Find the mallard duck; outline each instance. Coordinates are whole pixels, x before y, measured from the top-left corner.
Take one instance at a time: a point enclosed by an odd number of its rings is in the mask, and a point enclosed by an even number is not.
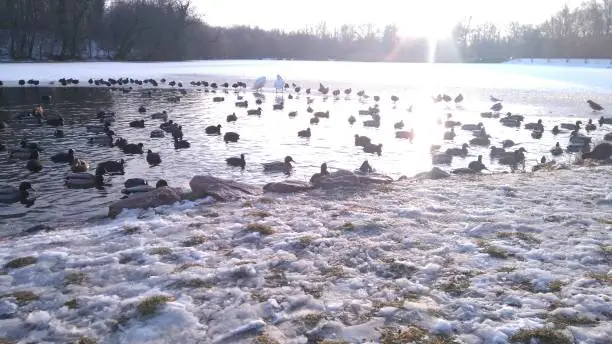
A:
[[[72,164],[71,168],[72,172],[76,173],[85,172],[89,170],[89,165],[86,161],[79,159],[74,159],[74,161]]]
[[[226,163],[230,166],[237,167],[242,167],[240,168],[244,169],[246,164],[245,158],[245,154],[241,154],[240,157],[231,157],[226,159]]]
[[[147,151],[146,161],[150,164],[148,165],[155,166],[161,164],[162,161],[159,153],[155,153],[150,150]]]
[[[65,183],[68,187],[75,188],[83,188],[98,187],[103,186],[104,182],[103,173],[105,172],[101,169],[97,168],[95,174],[88,173],[84,172],[78,173],[69,173],[65,178]]]
[[[32,172],[40,172],[43,168],[43,166],[39,159],[40,157],[39,152],[36,150],[32,151],[32,152],[30,157],[26,164],[26,168]]]
[[[64,152],[58,153],[54,155],[50,158],[52,162],[57,163],[73,163],[74,159],[74,150],[69,148],[68,152]]]
[[[311,129],[309,128],[305,129],[307,130],[302,130],[298,132],[298,137],[307,138],[311,137]]]
[[[277,161],[265,163],[263,164],[264,170],[264,171],[271,172],[287,172],[291,171],[293,167],[290,162],[295,162],[291,156],[286,156],[284,160],[285,161]]]
[[[20,187],[16,187],[8,185],[0,185],[0,202],[5,203],[12,203],[20,201],[25,201],[28,197],[29,193],[28,192],[29,190],[33,190],[31,183],[27,182],[21,182],[19,186]]]
[[[205,133],[211,135],[220,135],[221,133],[221,125],[219,124],[215,126],[209,126],[205,128]]]
[[[468,168],[477,172],[480,172],[487,169],[485,165],[482,162],[482,155],[479,155],[477,161],[473,161],[468,164]]]
[[[322,163],[324,164],[321,164],[320,171],[319,173],[316,173],[311,176],[310,181],[313,185],[314,184],[318,183],[323,176],[325,176],[329,175],[329,174],[326,163]]]

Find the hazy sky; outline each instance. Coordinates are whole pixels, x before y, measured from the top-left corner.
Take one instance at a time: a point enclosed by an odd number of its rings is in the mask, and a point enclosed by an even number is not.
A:
[[[347,23],[359,23],[370,22],[381,26],[388,23],[397,23],[404,32],[418,34],[444,31],[460,18],[466,16],[473,16],[473,20],[478,22],[489,21],[500,24],[504,24],[514,20],[524,23],[539,23],[561,8],[566,2],[571,8],[579,5],[583,0],[400,0],[377,0],[373,2],[361,0],[247,0],[191,0],[199,13],[205,15],[205,21],[212,25],[227,26],[242,24],[261,27],[266,29],[277,28],[288,30],[298,29],[324,21],[331,27]]]

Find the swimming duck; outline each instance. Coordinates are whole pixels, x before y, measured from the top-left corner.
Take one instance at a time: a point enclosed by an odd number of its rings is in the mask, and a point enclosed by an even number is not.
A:
[[[249,109],[247,112],[248,115],[252,115],[261,116],[262,110],[261,106],[256,109]]]
[[[237,121],[237,117],[235,113],[231,113],[233,114],[227,116],[226,121],[229,122]]]
[[[295,162],[291,156],[286,156],[284,160],[285,161],[276,161],[267,163],[263,163],[264,171],[271,172],[283,172],[287,173],[293,169],[291,162]]]
[[[572,131],[570,135],[570,139],[569,140],[571,144],[578,144],[587,145],[591,143],[592,139],[593,138],[578,133],[577,131]]]
[[[394,128],[397,129],[402,129],[404,128],[404,124],[403,120],[400,120],[400,121],[394,124]]]
[[[449,132],[445,132],[444,135],[444,140],[453,140],[456,135],[454,131],[454,126]]]
[[[543,132],[538,130],[533,130],[531,133],[531,137],[535,139],[540,139],[542,136]]]
[[[464,143],[461,148],[448,148],[445,153],[448,155],[455,156],[459,156],[463,157],[467,156],[468,152],[467,147],[468,149],[468,144],[466,143]]]
[[[543,125],[542,124],[542,120],[540,119],[538,119],[537,123],[528,123],[524,125],[524,128],[528,130],[543,131],[544,129]]]
[[[74,159],[74,161],[71,166],[71,168],[72,172],[77,173],[81,172],[85,172],[89,170],[89,165],[86,161],[79,159]]]
[[[87,133],[88,132],[95,133],[99,133],[108,132],[110,129],[110,122],[106,121],[105,121],[104,125],[100,126],[101,125],[90,125],[86,126]]]
[[[190,148],[190,142],[186,141],[188,140],[179,139],[175,139],[174,144],[175,149],[185,149]]]
[[[113,144],[113,136],[112,132],[109,132],[104,135],[97,136],[88,138],[88,143],[91,144],[95,144],[107,146],[112,146]]]
[[[129,188],[148,184],[147,181],[142,178],[129,178],[131,179],[127,179],[124,183],[124,187],[126,188]]]
[[[310,181],[313,184],[317,184],[323,176],[325,176],[329,175],[329,174],[326,163],[322,163],[324,164],[321,164],[320,171],[319,173],[316,173],[311,176]]]
[[[130,127],[135,128],[144,128],[145,126],[144,118],[140,120],[135,120],[130,122],[129,125]]]
[[[311,129],[309,128],[305,129],[307,130],[302,130],[298,132],[298,137],[309,138],[311,137]]]
[[[382,144],[369,144],[362,147],[364,152],[373,154],[375,153],[379,155],[379,157],[382,153]]]
[[[55,118],[50,118],[46,120],[46,122],[48,125],[55,126],[63,126],[64,122],[64,121],[62,116],[59,116]]]
[[[164,131],[160,129],[153,129],[155,130],[151,131],[150,136],[152,138],[164,138],[165,136]]]
[[[606,118],[602,116],[601,116],[598,122],[601,127],[603,124],[612,124],[612,117]]]
[[[12,203],[20,201],[26,201],[29,195],[28,191],[33,189],[31,183],[27,182],[21,182],[18,187],[7,185],[0,185],[0,202],[5,203]]]
[[[413,131],[412,127],[410,131],[397,131],[395,132],[395,136],[396,138],[407,139],[411,141],[411,143],[414,138],[414,129]]]
[[[123,138],[117,138],[114,143],[114,146],[118,147],[119,149],[123,149],[124,147],[128,145],[128,143],[127,139]]]
[[[477,161],[473,161],[468,164],[468,168],[477,172],[480,172],[487,169],[485,165],[482,162],[482,155],[479,155]]]
[[[471,131],[481,130],[483,127],[484,126],[482,122],[477,123],[479,124],[465,124],[461,126],[461,128],[462,130]]]
[[[499,159],[499,163],[503,165],[509,165],[513,167],[513,169],[515,169],[517,164],[522,163],[523,163],[524,166],[525,158],[524,152],[528,152],[522,147],[513,152],[509,152],[510,154],[504,156]]]
[[[563,123],[561,124],[561,128],[573,131],[578,131],[580,128],[581,123],[582,125],[582,121],[578,120],[575,124],[569,123]]]
[[[209,126],[205,128],[205,133],[210,135],[214,134],[215,135],[220,135],[221,133],[221,125],[219,124],[215,126]]]
[[[494,146],[491,146],[490,149],[490,156],[493,158],[495,158],[503,156],[507,153],[504,148],[498,148]]]
[[[226,132],[224,135],[224,139],[225,143],[232,142],[236,142],[239,140],[240,136],[238,133],[232,132]]]
[[[364,173],[371,173],[374,171],[370,164],[369,164],[368,160],[364,160],[364,161],[359,168],[359,172]]]
[[[43,168],[43,167],[39,159],[40,157],[39,153],[37,150],[33,150],[29,159],[26,164],[26,168],[32,172],[40,172]]]
[[[156,182],[155,188],[147,184],[134,185],[128,186],[121,190],[122,193],[126,195],[127,196],[122,197],[122,199],[129,197],[130,195],[148,192],[153,190],[157,188],[166,187],[168,186],[167,180],[161,179]]]
[[[612,144],[605,142],[597,145],[591,152],[583,153],[582,156],[585,160],[586,159],[605,160],[610,158],[612,155]]]
[[[63,138],[65,136],[63,130],[59,129],[58,129],[54,131],[54,137],[59,138]]]
[[[601,105],[591,100],[587,100],[587,102],[590,107],[594,112],[596,111],[600,111],[604,109]]]
[[[69,173],[65,178],[65,183],[67,187],[76,188],[81,188],[100,187],[104,185],[104,177],[103,179],[104,170],[97,168],[94,174],[84,172],[76,173]]]
[[[151,118],[154,119],[160,119],[166,121],[168,117],[168,115],[166,111],[164,110],[161,112],[155,113],[151,115]]]
[[[560,133],[560,131],[559,126],[555,125],[551,131],[552,131],[553,135],[556,135]]]
[[[144,106],[140,106],[138,110],[139,113],[144,113],[146,112],[146,108]]]
[[[329,111],[321,112],[323,111],[319,111],[314,113],[314,117],[323,118],[329,118],[330,116],[330,115]]]
[[[355,117],[352,114],[350,117],[349,115],[348,121],[350,125],[354,124],[356,121]]]
[[[230,166],[237,167],[242,167],[240,168],[244,169],[246,164],[245,158],[245,154],[241,154],[240,157],[231,157],[226,159],[226,163]]]
[[[587,132],[596,130],[596,125],[594,124],[592,119],[589,119],[587,124],[585,125],[585,129]]]
[[[314,117],[310,118],[310,124],[318,124],[320,121],[318,117]]]
[[[141,143],[137,143],[139,144],[128,144],[121,148],[125,154],[143,154],[143,144]]]
[[[149,149],[147,152],[146,161],[147,161],[149,165],[154,166],[161,164],[161,158],[159,153],[155,153],[153,152]]]
[[[292,118],[297,116],[298,112],[297,114],[297,111],[292,111],[288,113],[288,116]]]
[[[96,169],[98,170],[98,169],[105,172],[105,173],[112,174],[124,174],[124,168],[125,162],[122,158],[120,161],[105,161],[98,164]]]
[[[64,152],[58,153],[54,155],[50,158],[52,162],[57,163],[73,163],[74,159],[74,150],[69,148],[68,152]]]
[[[484,146],[489,146],[491,142],[490,143],[489,135],[484,136],[478,137],[473,138],[469,141],[471,145]]]

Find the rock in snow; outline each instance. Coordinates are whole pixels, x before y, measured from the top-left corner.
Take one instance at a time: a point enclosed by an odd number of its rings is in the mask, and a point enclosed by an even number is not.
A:
[[[200,198],[203,198],[207,196],[212,196],[218,201],[229,201],[238,199],[248,195],[256,195],[261,193],[261,189],[250,185],[207,175],[203,176],[195,176],[191,179],[190,184],[193,194]]]
[[[151,207],[155,207],[172,204],[181,200],[180,190],[168,187],[161,187],[145,193],[136,194],[131,197],[117,201],[109,206],[109,217],[115,217],[124,209],[146,209]]]

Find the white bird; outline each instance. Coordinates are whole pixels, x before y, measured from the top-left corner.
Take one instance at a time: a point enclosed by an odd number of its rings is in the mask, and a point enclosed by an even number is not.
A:
[[[276,93],[281,92],[281,94],[284,90],[285,82],[279,74],[277,74],[277,78],[274,84],[276,92]]]
[[[261,76],[254,81],[253,86],[252,88],[255,90],[260,90],[265,86],[266,82],[266,78],[265,76]]]

